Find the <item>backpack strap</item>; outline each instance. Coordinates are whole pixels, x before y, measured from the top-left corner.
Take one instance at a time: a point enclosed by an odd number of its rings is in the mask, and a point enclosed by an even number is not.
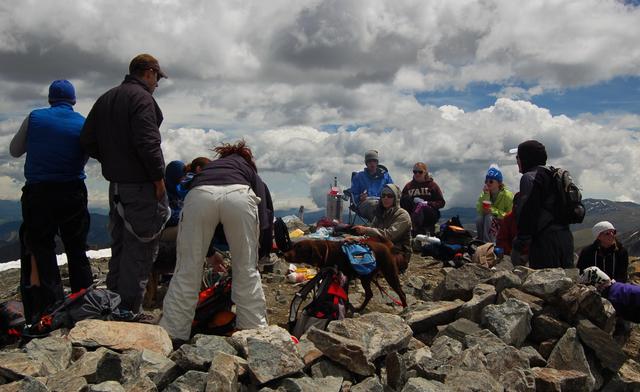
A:
[[[337,273],[337,270],[335,266],[328,266],[319,271],[318,274],[306,283],[299,291],[295,293],[294,297],[291,302],[290,306],[289,319],[289,330],[292,331],[297,319],[298,310],[311,291],[315,289],[318,282],[324,279],[330,275],[330,274]]]

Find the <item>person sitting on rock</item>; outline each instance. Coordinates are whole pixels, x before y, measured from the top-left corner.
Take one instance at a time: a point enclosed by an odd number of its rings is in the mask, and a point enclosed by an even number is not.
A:
[[[375,214],[379,201],[381,192],[384,186],[393,183],[393,181],[387,170],[383,165],[379,165],[379,160],[378,151],[374,150],[370,150],[365,153],[365,162],[366,166],[365,170],[359,172],[352,178],[351,191],[354,203],[357,203],[358,214],[366,220],[371,221]]]
[[[578,278],[578,283],[595,286],[599,293],[611,303],[616,311],[617,315],[626,320],[636,323],[640,322],[640,286],[627,283],[616,282],[596,266],[592,266],[584,269],[580,274]]]
[[[396,262],[401,273],[404,272],[408,267],[412,252],[410,243],[411,241],[411,219],[407,211],[400,207],[400,190],[398,186],[394,184],[385,185],[381,193],[381,200],[377,208],[370,228],[368,227],[359,225],[352,228],[357,234],[386,239],[393,243],[393,252],[396,257]]]
[[[496,238],[502,221],[506,214],[512,210],[513,202],[513,194],[504,186],[502,173],[497,166],[491,165],[485,177],[483,189],[478,198],[476,205],[476,209],[478,213],[478,217],[476,221],[477,235],[478,239],[485,242],[496,242]]]
[[[577,266],[581,271],[590,266],[597,266],[608,275],[612,277],[618,282],[627,282],[628,278],[628,253],[616,237],[616,230],[612,223],[606,221],[602,221],[593,226],[592,231],[594,242],[581,250]]]
[[[405,185],[402,191],[402,196],[400,202],[401,207],[408,211],[411,216],[413,229],[411,234],[435,234],[435,225],[438,221],[440,217],[440,209],[445,206],[445,202],[442,191],[429,172],[425,163],[421,162],[417,162],[413,167],[413,179]]]

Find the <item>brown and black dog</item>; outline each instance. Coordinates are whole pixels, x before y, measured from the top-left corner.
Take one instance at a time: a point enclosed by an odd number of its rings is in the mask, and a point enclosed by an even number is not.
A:
[[[358,275],[352,268],[347,255],[342,251],[343,241],[309,240],[304,240],[294,243],[291,249],[284,254],[285,260],[294,263],[306,263],[321,268],[330,265],[334,265],[350,279],[359,278],[365,292],[364,302],[355,311],[362,312],[373,296],[371,285],[372,280],[377,278],[378,272],[382,274],[389,285],[398,295],[403,307],[407,307],[406,296],[401,287],[398,268],[395,255],[391,251],[392,244],[388,241],[370,240],[366,241],[373,251],[376,259],[376,268],[371,274],[364,276]]]

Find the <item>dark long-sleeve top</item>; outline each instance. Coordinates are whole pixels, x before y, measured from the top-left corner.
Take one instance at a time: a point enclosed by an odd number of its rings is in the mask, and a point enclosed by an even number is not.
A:
[[[627,282],[628,278],[628,251],[617,242],[612,246],[608,248],[601,248],[598,239],[595,242],[582,249],[578,260],[577,267],[581,271],[590,266],[596,266],[612,278],[619,282]]]
[[[445,201],[441,190],[436,182],[429,176],[425,182],[419,182],[412,180],[405,185],[401,193],[401,204],[414,206],[413,198],[418,197],[427,202],[428,202],[429,206],[435,209],[442,209],[445,205]]]
[[[516,211],[518,237],[523,238],[530,238],[553,225],[558,226],[567,226],[557,221],[555,217],[560,215],[556,210],[559,203],[555,203],[557,195],[553,185],[551,177],[543,166],[536,166],[529,171],[523,174],[520,181],[520,193]]]
[[[159,128],[163,119],[162,113],[145,82],[135,76],[127,75],[121,85],[110,90],[97,99],[86,120],[80,138],[81,143],[90,156],[101,162],[103,176],[110,182],[130,183],[151,182],[163,179],[165,166],[161,146],[161,138]]]

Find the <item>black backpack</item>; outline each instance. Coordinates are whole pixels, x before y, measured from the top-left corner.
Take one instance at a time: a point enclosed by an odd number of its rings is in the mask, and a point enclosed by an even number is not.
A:
[[[295,295],[291,303],[290,308],[288,327],[290,333],[298,338],[313,326],[319,329],[325,329],[330,321],[344,319],[348,311],[353,311],[352,307],[348,300],[348,287],[349,281],[347,277],[334,266],[329,266],[320,270],[317,275],[305,284]],[[312,298],[310,303],[304,307],[298,318],[299,309],[312,292]]]
[[[584,219],[586,211],[582,201],[582,196],[580,190],[573,180],[570,174],[567,170],[560,168],[549,167],[545,167],[549,173],[556,190],[557,198],[555,205],[555,211],[557,211],[555,218],[561,223],[566,224],[575,224],[582,223]]]
[[[450,245],[459,245],[465,248],[473,239],[473,235],[468,230],[464,229],[460,220],[458,216],[453,216],[448,220],[440,226],[440,231],[438,235],[442,243]]]
[[[289,236],[289,232],[285,222],[284,222],[282,218],[278,217],[275,221],[273,226],[274,230],[274,239],[276,243],[278,250],[282,252],[285,252],[291,249],[292,244]]]
[[[89,287],[68,295],[63,299],[49,307],[40,318],[39,321],[31,325],[26,325],[22,332],[22,336],[25,341],[34,338],[40,338],[46,336],[51,332],[60,328],[72,328],[79,321],[87,319],[95,319],[108,320],[112,319],[112,314],[118,307],[121,301],[120,295],[107,289],[100,288],[96,288],[97,282]]]

